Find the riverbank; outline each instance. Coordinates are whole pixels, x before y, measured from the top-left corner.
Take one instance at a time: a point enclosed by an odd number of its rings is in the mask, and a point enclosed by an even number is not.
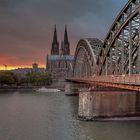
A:
[[[13,92],[18,91],[33,91],[42,87],[49,88],[53,88],[51,89],[55,88],[60,89],[58,90],[64,91],[64,87],[60,86],[52,85],[44,85],[46,86],[42,85],[40,86],[1,86],[0,88],[0,92],[8,92],[15,91]]]
[[[0,87],[0,92],[5,92],[18,91],[32,91],[41,87],[42,86],[8,86],[4,87]]]

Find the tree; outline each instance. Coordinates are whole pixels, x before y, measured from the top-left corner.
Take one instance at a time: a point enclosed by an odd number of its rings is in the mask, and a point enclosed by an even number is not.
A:
[[[13,85],[11,84],[20,85],[30,85],[28,84],[33,85],[50,85],[52,82],[52,75],[48,73],[34,73],[28,74],[24,76],[20,75],[16,75],[10,72],[1,72],[0,75],[0,84],[3,85]]]
[[[1,72],[0,75],[0,84],[3,85],[11,85],[16,83],[17,79],[17,78],[13,73],[9,72]]]

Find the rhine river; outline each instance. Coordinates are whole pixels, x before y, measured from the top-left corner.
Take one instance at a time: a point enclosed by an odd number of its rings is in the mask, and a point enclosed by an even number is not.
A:
[[[75,97],[68,97],[63,94],[65,93],[51,93],[21,92],[0,93],[0,140],[140,140],[140,121],[110,121],[106,122],[100,121],[90,122],[78,121],[77,117],[78,97],[74,96]]]

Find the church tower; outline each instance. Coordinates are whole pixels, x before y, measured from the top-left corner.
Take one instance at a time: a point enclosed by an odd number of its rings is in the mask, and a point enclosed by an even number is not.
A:
[[[55,24],[53,39],[51,51],[51,55],[59,55],[59,44],[57,39],[57,35],[56,26]]]
[[[64,40],[61,45],[61,55],[70,55],[70,44],[68,38],[67,29],[66,25],[65,27]]]

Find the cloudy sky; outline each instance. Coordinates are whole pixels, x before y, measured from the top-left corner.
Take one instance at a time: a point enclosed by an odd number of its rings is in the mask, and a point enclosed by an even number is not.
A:
[[[15,66],[19,67],[24,66],[29,66],[35,61],[41,65],[45,65],[45,58],[47,53],[50,53],[51,44],[53,33],[55,23],[57,25],[57,29],[59,42],[63,41],[64,27],[67,23],[69,39],[71,44],[71,50],[74,54],[74,50],[79,39],[86,37],[96,37],[102,39],[104,39],[109,29],[115,18],[119,12],[123,7],[128,0],[0,0],[0,67],[6,64],[10,67],[14,67]]]

